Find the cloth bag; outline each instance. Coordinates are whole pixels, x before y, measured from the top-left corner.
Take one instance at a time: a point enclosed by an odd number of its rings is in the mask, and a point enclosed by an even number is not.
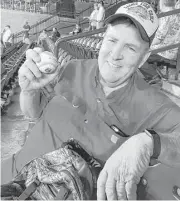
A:
[[[54,151],[41,156],[41,157],[34,159],[24,166],[12,182],[1,186],[1,198],[5,200],[24,200],[28,199],[39,200],[85,200],[96,199],[96,184],[97,178],[101,169],[100,163],[86,152],[74,139],[70,139],[69,141],[62,144],[61,148]]]

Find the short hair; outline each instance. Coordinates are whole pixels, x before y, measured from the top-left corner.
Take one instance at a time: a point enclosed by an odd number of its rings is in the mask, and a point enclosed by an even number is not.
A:
[[[10,25],[6,25],[6,27],[10,28]]]
[[[113,20],[113,21],[109,23],[112,27],[113,26],[120,24],[127,24],[129,26],[134,26],[136,28],[135,24],[134,23],[130,18],[126,17],[119,17]]]
[[[128,26],[128,27],[132,27],[131,26],[136,28],[137,29],[136,25],[134,23],[130,18],[123,16],[124,17],[119,17],[115,19],[111,22],[107,25],[109,25],[114,26],[120,24],[124,24]]]

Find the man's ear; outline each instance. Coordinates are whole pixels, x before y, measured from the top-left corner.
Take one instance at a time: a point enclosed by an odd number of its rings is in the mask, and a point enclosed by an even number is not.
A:
[[[138,68],[141,68],[143,65],[148,59],[151,54],[150,48],[148,51],[147,49],[147,51],[143,57],[140,63]]]

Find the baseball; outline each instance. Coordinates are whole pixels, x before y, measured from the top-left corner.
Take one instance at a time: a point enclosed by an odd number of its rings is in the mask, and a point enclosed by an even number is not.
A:
[[[52,73],[57,69],[58,63],[56,58],[53,54],[53,53],[46,51],[40,53],[41,60],[40,62],[36,62],[36,64],[41,72],[48,74]]]

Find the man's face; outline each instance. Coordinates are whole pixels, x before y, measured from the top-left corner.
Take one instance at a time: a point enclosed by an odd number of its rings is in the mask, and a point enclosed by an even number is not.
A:
[[[139,32],[133,25],[125,24],[118,24],[113,26],[109,25],[106,32],[99,54],[98,61],[100,74],[103,80],[111,87],[115,87],[127,81],[140,65],[143,60],[144,59],[148,49],[148,43],[147,43],[141,39]]]

